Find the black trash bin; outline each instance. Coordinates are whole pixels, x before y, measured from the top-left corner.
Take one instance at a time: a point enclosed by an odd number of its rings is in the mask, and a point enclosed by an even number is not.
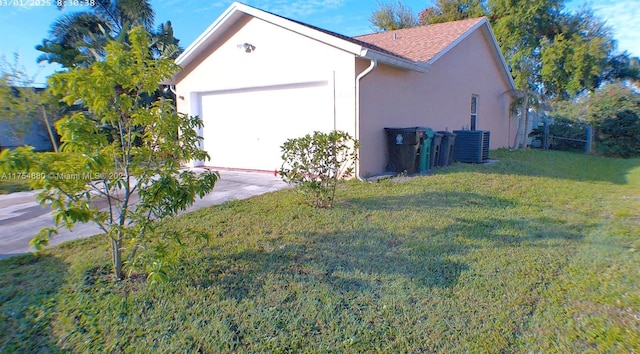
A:
[[[432,169],[439,166],[439,162],[441,149],[441,144],[443,136],[443,135],[439,133],[435,133],[433,139],[432,138],[431,153],[430,168]]]
[[[389,162],[386,169],[395,172],[417,173],[417,168],[418,150],[420,146],[420,142],[426,130],[421,127],[412,127],[410,128],[384,128],[387,136],[387,143],[389,155]]]
[[[456,136],[454,133],[446,131],[439,131],[436,133],[443,134],[441,145],[439,162],[439,166],[446,166],[450,165],[454,162],[453,157],[453,149],[455,141]]]

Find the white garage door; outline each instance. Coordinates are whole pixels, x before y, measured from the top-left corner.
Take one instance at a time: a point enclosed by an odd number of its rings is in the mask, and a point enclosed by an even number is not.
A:
[[[314,131],[330,131],[334,127],[333,112],[333,95],[326,80],[302,83],[222,91],[201,95],[201,109],[204,126],[203,130],[204,148],[212,159],[206,165],[220,167],[263,170],[272,171],[280,168],[282,163],[280,146],[288,139],[303,136]]]

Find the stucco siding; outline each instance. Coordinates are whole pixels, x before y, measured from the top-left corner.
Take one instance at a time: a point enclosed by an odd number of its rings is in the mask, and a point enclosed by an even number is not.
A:
[[[260,159],[259,169],[269,169],[279,161],[279,146],[287,138],[294,138],[316,130],[339,129],[358,136],[361,144],[358,177],[365,177],[385,171],[388,159],[384,127],[428,126],[436,130],[470,128],[470,105],[472,94],[478,97],[477,129],[491,131],[491,149],[508,146],[514,127],[508,116],[511,83],[505,75],[487,27],[479,27],[434,61],[427,74],[412,70],[423,66],[398,65],[406,62],[377,52],[323,32],[237,4],[238,10],[227,13],[188,48],[185,57],[177,60],[188,64],[175,77],[178,110],[183,113],[202,116],[205,126],[199,133],[204,136],[203,150],[214,152],[223,164],[244,166]],[[362,53],[381,58],[377,66],[359,82],[359,98],[356,75],[367,69],[371,61],[357,56]],[[229,130],[239,138],[220,135]]]
[[[360,132],[359,136],[361,145],[359,167],[360,176],[365,178],[384,171],[387,163],[387,151],[384,127],[432,126],[426,116],[429,105],[427,98],[420,99],[426,87],[426,74],[394,68],[380,63],[375,69],[361,80],[360,97],[360,119],[359,124]]]
[[[510,87],[508,83],[501,74],[503,70],[493,56],[493,50],[485,39],[483,30],[474,32],[433,64],[428,74],[428,83],[427,94],[431,97],[430,102],[435,104],[430,110],[429,118],[440,122],[436,125],[441,129],[448,126],[450,130],[466,128],[470,127],[470,103],[472,94],[478,96],[477,130],[491,130],[491,149],[508,146],[511,135],[511,127],[515,124],[509,116],[509,105],[512,97],[508,91]]]
[[[348,131],[353,134],[355,129],[354,121],[355,111],[353,55],[259,19],[248,16],[243,20],[236,22],[217,42],[176,76],[176,89],[179,97],[177,103],[179,112],[199,115],[197,102],[190,102],[200,95],[220,91],[326,81],[333,106],[330,111],[334,116],[335,128]],[[245,42],[256,47],[251,53],[246,53],[242,46]],[[287,127],[276,127],[281,130]],[[298,104],[292,101],[291,105]],[[266,117],[274,119],[278,117]]]
[[[491,149],[509,146],[511,122],[508,113],[510,97],[506,92],[509,88],[509,84],[504,78],[488,44],[483,36],[483,30],[472,33],[434,63],[426,74],[403,70],[381,64],[362,80],[360,94],[360,138],[361,142],[360,167],[360,174],[364,177],[384,171],[388,159],[387,154],[384,127],[397,127],[428,126],[435,130],[455,130],[470,127],[470,103],[472,94],[479,97],[478,107],[477,130],[491,130]],[[358,71],[363,70],[367,63],[363,60],[357,64]]]

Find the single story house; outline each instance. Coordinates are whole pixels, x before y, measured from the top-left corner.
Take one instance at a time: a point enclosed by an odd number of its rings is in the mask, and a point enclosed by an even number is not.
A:
[[[53,151],[53,147],[45,123],[40,119],[35,119],[29,127],[25,135],[20,138],[15,131],[14,127],[8,122],[0,122],[0,152],[4,149],[13,149],[25,145],[32,146],[37,151]]]
[[[362,178],[384,172],[388,159],[384,127],[428,126],[435,130],[477,129],[491,131],[491,149],[508,146],[514,135],[515,123],[509,115],[509,106],[516,88],[486,17],[354,37],[348,37],[235,2],[175,60],[184,69],[174,77],[178,111],[204,119],[203,146],[212,159],[205,165],[215,167],[274,171],[282,165],[280,146],[286,139],[299,137],[314,131],[344,130],[359,139],[361,145],[356,172]],[[204,165],[204,161],[193,161],[194,165]]]

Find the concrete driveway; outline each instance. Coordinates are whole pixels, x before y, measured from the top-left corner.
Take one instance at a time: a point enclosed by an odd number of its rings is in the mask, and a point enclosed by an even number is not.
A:
[[[7,195],[0,195],[0,259],[19,254],[30,252],[29,242],[41,228],[53,226],[52,213],[48,207],[41,207],[36,201],[36,191],[14,193]],[[208,206],[222,203],[229,200],[246,198],[286,188],[287,184],[271,173],[228,171],[220,171],[220,178],[216,184],[213,192],[198,200],[186,211],[191,211]],[[94,223],[88,224],[77,224],[72,231],[62,229],[50,240],[50,245],[56,245],[66,241],[91,236],[102,232]]]

